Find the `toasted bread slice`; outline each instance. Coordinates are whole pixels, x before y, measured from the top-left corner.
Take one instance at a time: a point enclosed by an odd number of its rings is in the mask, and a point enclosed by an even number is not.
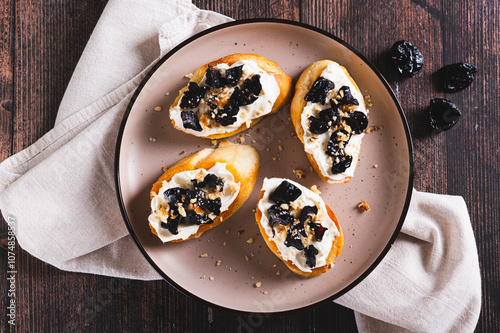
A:
[[[217,226],[237,211],[249,197],[255,184],[260,164],[259,156],[257,152],[252,146],[235,144],[223,140],[217,149],[206,148],[194,154],[181,159],[169,168],[165,172],[154,184],[150,192],[150,198],[152,202],[152,212],[149,219],[151,230],[165,242],[178,242],[198,237],[204,232]],[[214,168],[218,170],[224,169],[223,173],[230,174],[227,179],[233,178],[232,182],[227,180],[227,186],[233,187],[220,189],[220,193],[235,193],[231,197],[232,201],[228,208],[213,218],[213,223],[207,223],[196,226],[191,226],[192,234],[184,233],[182,237],[177,237],[168,230],[160,226],[169,221],[161,218],[161,214],[173,214],[171,210],[167,211],[163,206],[163,212],[153,210],[153,200],[164,200],[164,207],[167,201],[163,198],[165,190],[165,184],[171,181],[175,175],[195,170],[205,176]],[[197,206],[196,202],[191,209],[200,214],[209,214],[211,213]],[[194,190],[191,180],[187,179],[185,188]],[[189,206],[183,205],[186,211]],[[239,184],[239,190],[235,189]],[[161,195],[160,199],[156,198]]]
[[[189,108],[181,108],[179,105],[184,94],[188,90],[189,84],[180,90],[179,94],[171,106],[169,111],[170,117],[175,128],[186,133],[205,138],[216,139],[228,137],[239,133],[255,125],[262,120],[265,116],[273,113],[279,110],[289,102],[292,96],[293,92],[292,78],[286,75],[279,67],[276,63],[259,55],[253,54],[235,54],[229,55],[205,65],[196,70],[189,81],[199,84],[204,78],[209,66],[215,67],[220,64],[227,64],[229,67],[239,61],[249,61],[253,62],[263,71],[271,76],[268,82],[272,82],[273,77],[279,91],[275,100],[265,104],[258,109],[267,108],[272,106],[270,112],[257,115],[261,111],[256,111],[255,117],[248,119],[238,127],[230,125],[224,126],[215,123],[207,112],[201,114],[197,110],[197,115],[202,131],[196,131],[185,127],[180,117],[179,113],[183,111],[189,111]],[[226,91],[219,89],[216,93],[221,92],[221,95],[217,95],[217,101],[225,105],[230,96],[230,86]],[[263,84],[260,96],[267,94]],[[202,99],[201,104],[208,102]],[[252,103],[244,107],[252,107]],[[244,113],[247,111],[240,111]]]
[[[347,183],[352,177],[358,160],[362,134],[357,134],[356,145],[352,144],[351,164],[346,172],[335,174],[326,166],[328,163],[322,160],[328,158],[324,151],[326,147],[325,138],[321,139],[321,135],[316,135],[310,132],[308,128],[304,128],[304,123],[303,114],[308,103],[305,99],[306,96],[315,82],[322,74],[329,65],[337,67],[337,76],[340,81],[332,81],[335,85],[334,91],[345,85],[349,87],[353,95],[358,101],[359,105],[356,110],[360,109],[366,116],[367,112],[363,97],[357,85],[344,67],[330,60],[322,60],[313,63],[303,71],[295,87],[295,93],[291,105],[291,118],[295,128],[298,137],[303,144],[307,156],[312,166],[321,179],[331,184]],[[327,101],[327,105],[331,102]],[[328,136],[332,131],[328,132]]]
[[[282,260],[287,266],[291,270],[295,273],[305,277],[313,277],[326,272],[328,268],[340,254],[342,250],[344,241],[342,230],[338,221],[335,215],[328,205],[315,193],[299,184],[289,180],[277,178],[273,178],[264,180],[264,188],[261,190],[255,216],[259,226],[260,231],[266,243],[272,252]],[[296,215],[300,216],[300,202],[313,202],[318,209],[317,215],[304,222],[304,230],[308,236],[305,237],[301,236],[301,241],[304,247],[313,245],[322,249],[314,259],[317,264],[312,267],[307,264],[307,258],[304,259],[305,251],[300,251],[292,246],[286,245],[284,241],[291,231],[289,226],[299,223],[300,219],[295,217],[293,222],[285,227],[279,222],[274,222],[273,226],[269,225],[270,212],[264,208],[277,204],[270,199],[271,194],[276,188],[276,184],[286,181],[299,188],[308,199],[306,200],[299,198],[288,205],[291,216]],[[315,229],[311,228],[309,223],[318,223],[323,227],[327,228],[318,240]],[[298,211],[294,212],[295,207]]]

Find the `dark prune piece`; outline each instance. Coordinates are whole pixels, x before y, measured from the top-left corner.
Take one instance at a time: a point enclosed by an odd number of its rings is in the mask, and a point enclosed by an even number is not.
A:
[[[477,67],[472,64],[468,63],[457,63],[455,64],[447,65],[440,69],[437,73],[439,80],[440,85],[443,90],[449,92],[456,92],[464,89],[468,87],[475,79],[475,75],[478,71]]]
[[[324,227],[319,223],[314,223],[310,222],[309,225],[310,227],[313,231],[315,235],[315,238],[317,242],[321,242],[325,232],[329,229],[325,227]]]
[[[317,214],[318,210],[319,209],[315,206],[305,206],[301,211],[299,219],[303,224],[308,218],[312,218],[312,216]]]
[[[352,162],[352,156],[348,155],[344,155],[337,158],[339,158],[338,162],[335,157],[333,162],[331,170],[333,174],[336,174],[341,173],[345,171],[351,166]]]
[[[288,210],[283,209],[278,205],[273,205],[268,209],[269,219],[269,223],[273,231],[273,235],[274,235],[274,231],[273,227],[276,222],[278,222],[282,225],[288,225],[294,222],[295,219],[291,216]]]
[[[226,82],[222,75],[220,71],[210,65],[209,64],[205,74],[206,76],[206,81],[205,81],[208,86],[215,88],[220,88],[226,85]]]
[[[182,202],[182,195],[186,193],[184,189],[177,187],[173,188],[171,188],[167,189],[164,193],[164,195],[167,200],[169,205],[172,206],[179,202]]]
[[[342,98],[338,101],[338,105],[354,105],[358,106],[359,104],[358,99],[354,98],[351,92],[350,87],[346,86],[342,86],[338,91],[337,94]]]
[[[412,77],[419,72],[422,67],[424,63],[424,59],[422,54],[418,48],[408,41],[398,41],[391,46],[390,56],[398,71],[402,76],[408,77]]]
[[[239,81],[242,75],[243,71],[243,65],[235,67],[231,68],[228,68],[225,73],[226,75],[226,84],[228,85],[235,86]]]
[[[178,227],[180,219],[180,216],[178,216],[174,219],[169,219],[167,223],[163,222],[161,222],[161,227],[168,230],[171,234],[176,235],[178,234]]]
[[[332,133],[328,142],[327,147],[326,154],[335,158],[336,157],[344,154],[344,149],[340,148],[339,144],[340,142],[339,137],[343,138],[342,142],[344,142],[344,148],[348,143],[351,137],[351,134],[343,130],[337,130]]]
[[[195,112],[191,111],[181,111],[181,118],[183,122],[183,127],[187,129],[191,129],[195,131],[202,131],[202,128],[199,122],[198,116],[197,116]]]
[[[194,224],[198,225],[205,224],[209,224],[213,223],[213,220],[208,217],[207,215],[203,214],[198,214],[193,210],[186,210],[186,216],[181,218],[180,223],[189,224]]]
[[[220,209],[222,205],[220,196],[219,198],[214,199],[210,199],[200,198],[199,201],[199,205],[205,210],[207,210],[211,212],[216,215],[220,215]]]
[[[302,192],[299,188],[285,180],[275,189],[273,193],[270,194],[269,199],[274,202],[278,204],[284,204],[282,203],[288,204],[293,201],[297,199],[302,193]]]
[[[314,268],[316,265],[316,260],[315,256],[319,253],[318,249],[315,248],[314,245],[310,244],[306,249],[305,247],[304,252],[306,259],[306,263],[310,268]]]
[[[335,87],[333,82],[321,76],[316,79],[311,88],[304,98],[305,101],[310,101],[314,103],[320,103],[323,105],[325,104],[327,93]]]
[[[238,106],[242,106],[252,104],[258,97],[261,91],[262,87],[260,81],[260,75],[256,74],[250,79],[246,79],[240,88],[236,87],[229,100],[229,104],[234,107]]]
[[[361,133],[367,128],[368,124],[368,119],[364,113],[359,111],[353,111],[349,116],[349,118],[346,118],[346,124],[350,126],[352,131],[356,134],[360,134]]]
[[[199,182],[195,179],[190,180],[193,184],[194,188],[199,189],[205,188],[214,189],[218,190],[219,192],[222,191],[224,185],[224,181],[220,178],[218,177],[214,174],[208,173],[210,174],[207,174],[202,182]]]
[[[301,226],[299,222],[295,224],[291,224],[293,225],[288,229],[287,234],[287,236],[284,242],[285,246],[289,247],[293,246],[294,247],[298,250],[303,250],[304,248],[300,235],[303,234],[305,237],[305,232],[306,231],[302,232],[303,229],[304,231],[303,224]]]
[[[431,99],[429,111],[430,121],[431,126],[437,133],[448,130],[455,125],[462,115],[460,111],[455,104],[448,100],[439,98]]]
[[[232,107],[228,105],[222,109],[216,108],[215,109],[211,109],[210,114],[211,114],[211,118],[215,120],[215,121],[223,126],[226,126],[231,125],[237,121],[237,117],[236,117],[239,111],[239,107],[238,106],[234,106]]]
[[[209,90],[209,87],[200,87],[197,83],[193,82],[189,82],[188,90],[184,92],[179,105],[182,108],[187,108],[192,109],[198,107],[201,99],[205,96],[206,91]]]
[[[331,104],[334,105],[332,108],[325,109],[319,112],[319,118],[312,116],[309,117],[310,125],[309,129],[311,133],[320,134],[324,133],[330,129],[330,127],[340,123],[341,119],[340,114],[337,108],[337,105]]]

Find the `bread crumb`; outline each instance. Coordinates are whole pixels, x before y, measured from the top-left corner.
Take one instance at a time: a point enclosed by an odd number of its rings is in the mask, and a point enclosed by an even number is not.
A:
[[[377,131],[383,129],[383,126],[381,125],[375,125],[377,124],[374,125],[370,127],[365,129],[364,132],[364,133],[369,134],[369,133]]]
[[[214,279],[213,275],[212,277],[211,275],[209,278],[210,281],[213,281]]]
[[[273,157],[272,160],[275,161],[278,159],[275,157]]]
[[[273,268],[277,267],[277,264],[273,264]]]
[[[246,255],[245,256],[245,260],[248,261],[251,259]]]
[[[166,95],[164,96],[169,96],[170,93],[168,92],[164,94]]]
[[[369,205],[363,200],[362,202],[358,204],[358,208],[359,208],[363,211],[369,211],[370,209]]]
[[[280,271],[279,269],[276,273],[276,275],[278,275],[279,277],[280,273]]]
[[[211,144],[213,145],[217,145],[218,141],[216,139],[212,139],[214,140],[211,140]]]
[[[247,242],[247,243],[251,244],[255,241],[254,240],[252,237],[248,239]]]
[[[216,266],[220,266],[222,262],[222,260],[217,260],[216,262]]]
[[[255,144],[256,142],[256,140],[251,140],[251,143]]]
[[[185,77],[191,79],[193,77],[193,73],[189,73],[185,75]]]
[[[156,138],[152,137],[150,137],[149,140],[151,142],[156,142]]]
[[[167,167],[163,166],[165,167],[162,167],[163,172],[166,172],[167,171]]]
[[[161,106],[156,106],[154,109],[154,111],[161,111],[162,110]]]
[[[322,193],[318,190],[318,189],[316,185],[312,185],[310,189],[311,189],[311,191],[319,195]]]
[[[227,242],[225,240],[223,243],[223,246],[226,246]]]
[[[204,275],[200,277],[200,279],[204,279],[206,277]]]
[[[256,289],[257,288],[261,287],[262,283],[260,282],[256,282],[255,285]]]
[[[240,144],[244,143],[245,142],[245,138],[243,136],[239,136],[241,137],[238,137],[236,141]]]
[[[328,268],[333,268],[334,267],[334,263],[330,263],[328,266]]]
[[[208,253],[202,253],[200,256],[200,258],[204,258],[208,257]]]
[[[278,147],[279,151],[283,151],[283,149],[284,149],[282,145],[279,145]]]
[[[307,175],[305,171],[301,169],[294,169],[293,172],[296,176],[297,178],[302,179],[306,177],[306,175]]]

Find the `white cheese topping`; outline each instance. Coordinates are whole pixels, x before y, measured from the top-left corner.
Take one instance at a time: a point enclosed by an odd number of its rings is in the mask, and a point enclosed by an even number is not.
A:
[[[166,223],[168,218],[166,214],[169,209],[168,202],[163,193],[168,189],[178,187],[193,190],[192,179],[196,179],[200,182],[204,180],[205,176],[210,173],[215,175],[224,181],[224,186],[220,196],[222,205],[220,211],[222,212],[226,211],[236,198],[239,192],[240,184],[235,182],[234,177],[226,168],[226,163],[216,163],[213,167],[208,170],[203,169],[199,169],[188,171],[184,171],[174,175],[170,181],[164,181],[161,188],[151,201],[151,206],[152,212],[148,218],[149,222],[163,242],[168,242],[174,240],[184,240],[197,232],[201,225],[193,225],[179,224],[178,230],[178,234],[174,235],[166,229],[161,227],[161,222]]]
[[[214,120],[210,118],[210,110],[205,99],[202,99],[199,106],[194,109],[183,109],[178,105],[183,98],[179,99],[179,103],[170,109],[170,117],[176,127],[185,129],[186,132],[197,136],[205,136],[230,132],[235,130],[248,121],[258,118],[270,113],[275,102],[280,93],[280,89],[275,77],[258,67],[257,63],[251,60],[241,60],[229,66],[226,64],[219,64],[213,67],[223,72],[227,69],[237,67],[243,65],[243,73],[239,82],[243,82],[246,79],[251,77],[255,74],[259,74],[262,88],[261,92],[257,99],[251,104],[239,107],[239,111],[236,117],[237,121],[230,125],[222,126]],[[194,111],[197,115],[203,131],[197,131],[184,127],[181,115],[181,111]],[[234,87],[224,87],[216,91],[218,95],[217,97],[219,101],[228,100],[234,90]],[[206,86],[206,75],[198,85],[201,86]],[[208,91],[207,95],[212,93]]]
[[[322,134],[314,134],[309,131],[310,121],[308,118],[311,116],[318,118],[318,115],[321,110],[330,108],[330,104],[328,100],[323,106],[319,103],[313,103],[308,101],[301,115],[301,124],[304,131],[304,145],[305,151],[313,156],[323,176],[333,180],[341,180],[347,177],[353,177],[356,161],[353,160],[350,167],[346,169],[343,173],[333,174],[331,170],[332,164],[331,157],[326,154],[327,146],[331,135],[334,130],[333,126],[326,132]],[[331,96],[336,93],[343,86],[348,86],[354,98],[358,99],[359,105],[355,110],[367,114],[362,95],[360,91],[356,88],[339,64],[334,63],[328,65],[323,71],[321,76],[333,82],[336,86],[327,96]],[[345,149],[346,154],[356,157],[359,152],[362,138],[364,133],[352,135]]]
[[[327,228],[320,242],[316,241],[314,236],[306,240],[301,236],[304,241],[315,246],[318,251],[316,258],[316,267],[320,267],[325,265],[335,237],[341,235],[334,222],[329,216],[324,202],[319,195],[307,188],[295,182],[288,179],[278,178],[265,178],[262,189],[264,192],[263,198],[258,202],[258,208],[262,213],[262,217],[260,223],[263,227],[266,233],[263,237],[268,237],[268,240],[275,243],[284,260],[291,260],[302,272],[310,272],[313,270],[306,264],[306,259],[302,250],[298,250],[292,246],[288,247],[284,243],[286,236],[285,232],[280,232],[276,229],[281,227],[277,221],[274,226],[275,232],[274,236],[269,221],[269,216],[268,209],[276,203],[269,200],[269,197],[280,184],[285,180],[299,188],[303,192],[297,199],[290,204],[291,207],[300,211],[304,206],[316,206],[318,210],[316,222]]]

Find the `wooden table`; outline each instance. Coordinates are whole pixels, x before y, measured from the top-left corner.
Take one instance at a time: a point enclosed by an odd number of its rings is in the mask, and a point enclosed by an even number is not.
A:
[[[197,6],[222,13],[237,19],[270,17],[294,20],[317,26],[343,39],[364,54],[384,75],[396,93],[405,111],[414,140],[415,174],[415,188],[422,191],[460,195],[467,202],[478,247],[483,283],[483,302],[477,332],[500,332],[500,180],[499,137],[500,101],[500,2],[491,0],[455,1],[414,0],[410,1],[326,1],[286,0],[270,1],[194,0]],[[79,331],[102,332],[110,331],[131,332],[147,331],[198,332],[297,332],[336,330],[347,332],[357,331],[353,311],[332,303],[302,313],[274,318],[242,317],[198,303],[180,293],[163,281],[151,282],[131,281],[91,275],[64,272],[43,263],[17,247],[16,312],[16,327],[19,332]],[[54,1],[3,0],[0,5],[0,161],[30,145],[52,128],[60,101],[84,47],[105,5],[105,0],[83,1]],[[402,39],[411,40],[424,53],[425,65],[422,73],[411,79],[400,79],[387,62],[387,51],[394,42]],[[480,69],[473,85],[460,93],[444,94],[437,91],[433,79],[433,73],[443,65],[458,62],[472,62]],[[455,102],[464,113],[460,122],[450,131],[436,135],[431,135],[425,111],[431,98],[444,97]],[[0,281],[1,289],[0,331],[16,331],[6,320],[7,295],[7,251],[0,249]],[[2,221],[0,230],[5,232],[8,226]]]

